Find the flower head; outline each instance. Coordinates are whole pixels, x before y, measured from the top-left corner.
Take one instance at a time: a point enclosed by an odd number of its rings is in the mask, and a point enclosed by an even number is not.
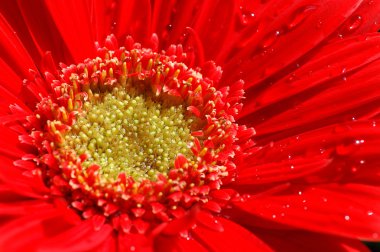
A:
[[[186,2],[136,1],[101,2],[97,1],[22,1],[16,3],[4,1],[0,6],[0,66],[3,73],[0,77],[0,126],[3,136],[0,142],[0,205],[0,249],[18,251],[26,247],[33,251],[135,251],[240,250],[271,251],[280,249],[286,251],[324,250],[332,251],[367,250],[360,240],[379,241],[380,216],[379,159],[379,89],[378,84],[380,35],[376,33],[380,4],[375,1],[272,1],[260,3],[241,3],[237,1],[190,1]]]

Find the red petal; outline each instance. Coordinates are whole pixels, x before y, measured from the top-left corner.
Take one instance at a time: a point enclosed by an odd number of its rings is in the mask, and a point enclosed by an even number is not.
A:
[[[0,49],[1,47],[0,54],[1,58],[6,60],[7,64],[12,67],[13,70],[26,79],[29,75],[29,69],[36,70],[35,64],[30,56],[13,30],[2,15],[0,13]]]
[[[45,241],[39,246],[39,251],[77,251],[89,251],[94,249],[99,246],[109,238],[113,229],[108,225],[103,225],[101,229],[97,231],[94,230],[93,225],[90,221],[85,221],[80,224],[69,229],[52,238]]]
[[[1,216],[24,215],[34,213],[43,210],[49,209],[53,205],[42,200],[32,200],[24,201],[26,200],[22,201],[18,201],[12,202],[0,203],[0,216]]]
[[[120,1],[119,6],[117,6],[117,12],[115,16],[115,26],[116,24],[115,32],[119,38],[123,38],[127,35],[131,35],[135,40],[141,42],[148,42],[152,32],[150,27],[151,25],[151,5],[150,1],[146,0],[142,0],[134,1]]]
[[[278,83],[278,87],[270,88],[264,96],[269,99],[262,104],[268,105],[263,107],[245,119],[254,124],[258,136],[269,134],[274,134],[281,131],[281,135],[289,134],[289,131],[295,131],[291,134],[296,134],[309,128],[315,128],[339,122],[352,120],[353,115],[356,119],[365,118],[376,108],[380,98],[378,94],[377,74],[380,70],[379,57],[375,52],[380,45],[380,36],[373,36],[368,39],[368,44],[363,41],[356,45],[367,44],[366,57],[349,57],[349,55],[357,55],[355,50],[350,50],[356,47],[353,41],[347,43],[348,47],[343,51],[345,56],[343,56],[338,53],[334,56],[321,53],[320,61],[313,62],[300,69],[300,80],[285,84],[287,80]],[[289,85],[294,86],[291,91],[284,90],[285,85],[289,90]],[[332,45],[330,49],[337,51],[336,45]],[[298,73],[296,70],[294,79]],[[278,98],[269,98],[269,96]]]
[[[351,86],[344,81],[342,81],[345,76],[349,82],[351,73],[358,70],[372,62],[380,59],[380,54],[377,48],[380,44],[380,36],[376,34],[369,36],[365,40],[360,37],[353,38],[340,41],[327,45],[311,58],[309,58],[306,64],[288,74],[283,78],[265,89],[255,100],[259,105],[254,107],[248,104],[249,109],[243,110],[244,115],[249,114],[253,109],[258,110],[265,110],[266,107],[273,106],[277,103],[281,103],[283,106],[288,104],[287,100],[295,95],[299,95],[303,92],[314,89],[315,95],[324,90],[327,82],[329,87],[340,86],[341,89],[347,88]],[[278,111],[281,111],[290,109],[285,107]],[[297,102],[303,97],[298,97]],[[306,95],[304,99],[309,99]],[[358,50],[362,53],[357,54]]]
[[[260,238],[267,242],[275,251],[290,252],[301,252],[305,251],[312,252],[331,251],[338,252],[369,252],[369,250],[361,241],[348,239],[340,237],[324,235],[316,233],[307,232],[303,231],[291,231],[283,230],[279,231],[273,230],[269,231],[264,229],[257,232]]]
[[[314,157],[297,157],[290,159],[284,160],[280,162],[268,162],[261,165],[254,165],[244,169],[238,172],[238,179],[236,183],[241,185],[244,184],[250,185],[270,183],[279,182],[286,182],[292,179],[303,177],[309,174],[314,173],[322,169],[331,163],[331,160],[320,156]]]
[[[28,31],[24,32],[19,28],[16,30],[22,39],[24,44],[29,46],[29,52],[36,54],[34,58],[35,62],[39,63],[46,51],[52,51],[56,62],[72,62],[72,59],[69,55],[68,50],[57,28],[52,20],[44,1],[36,1],[32,2],[25,0],[18,1],[19,14],[22,18]],[[30,34],[30,38],[25,36]]]
[[[180,238],[173,236],[160,236],[155,239],[155,245],[154,247],[156,252],[174,252],[174,251],[178,252],[183,251],[183,252],[194,251],[207,252],[206,248],[202,246],[199,242],[194,239],[190,238],[184,238],[180,237]]]
[[[36,213],[29,213],[27,216],[13,220],[2,226],[0,229],[1,234],[0,239],[0,248],[4,251],[21,251],[27,247],[32,251],[41,244],[41,240],[44,240],[51,236],[63,231],[68,227],[68,223],[62,219],[62,213],[55,208],[48,208],[41,209]]]
[[[118,251],[130,251],[153,252],[153,246],[152,241],[148,239],[146,235],[134,234],[119,234],[118,237]]]
[[[230,39],[233,33],[234,33],[233,28],[234,22],[236,17],[236,13],[239,9],[239,5],[237,1],[231,0],[225,0],[223,1],[207,1],[203,2],[203,3],[198,11],[198,15],[194,25],[193,24],[194,30],[198,35],[200,39],[203,43],[203,50],[205,53],[208,60],[214,60],[219,53],[224,50],[225,45]],[[190,12],[188,15],[192,13]]]
[[[289,194],[273,196],[266,195],[263,197],[252,197],[245,202],[240,203],[236,203],[240,208],[254,215],[277,222],[304,229],[354,238],[368,240],[380,240],[379,230],[380,224],[380,189],[376,187],[354,184],[339,185],[332,184],[313,187],[301,189],[295,194]]]
[[[199,210],[196,207],[186,213],[181,217],[175,219],[167,224],[167,225],[162,231],[163,234],[174,235],[176,235],[183,231],[188,229],[195,224],[196,220],[196,214],[197,216]]]
[[[364,0],[359,7],[346,21],[338,30],[335,35],[338,39],[343,37],[373,32],[377,32],[380,27],[380,16],[378,15],[380,8],[380,2],[371,0]]]
[[[192,233],[194,234],[195,239],[199,241],[205,247],[211,251],[261,251],[263,252],[268,251],[272,251],[263,241],[258,238],[252,233],[235,223],[223,218],[218,218],[218,221],[224,226],[224,231],[222,232],[215,231],[199,226],[194,229]]]
[[[310,0],[296,1],[283,0],[281,1],[272,1],[266,2],[256,10],[255,8],[250,11],[256,15],[245,31],[240,32],[238,36],[234,39],[230,40],[230,46],[236,48],[239,52],[231,54],[231,58],[224,68],[224,81],[228,82],[232,80],[242,78],[249,82],[248,86],[255,85],[266,79],[292,63],[320,44],[325,39],[331,34],[357,9],[361,2],[356,0],[344,1],[314,1]]]
[[[310,160],[310,167],[302,166],[306,170],[300,169],[299,179],[303,179],[303,183],[328,183],[333,181],[351,182],[378,185],[380,182],[380,169],[379,162],[380,149],[378,148],[380,136],[380,122],[374,121],[358,121],[340,125],[335,125],[312,131],[263,146],[260,150],[258,150],[248,159],[246,163],[238,167],[238,171],[246,174],[247,184],[252,183],[258,183],[253,176],[266,171],[250,169],[244,172],[245,166],[249,168],[251,163],[261,169],[272,166],[277,163],[282,164],[295,160],[299,163],[301,159],[306,165]],[[292,175],[291,169],[279,171],[277,176],[273,174],[273,181],[283,182],[287,177]],[[330,158],[331,162],[327,167],[319,166],[324,159],[327,163]]]
[[[206,211],[200,211],[197,215],[197,223],[202,225],[207,228],[220,232],[223,232],[224,228],[221,222],[215,217],[210,213]]]
[[[63,0],[53,1],[46,1],[46,5],[59,31],[75,62],[79,62],[91,57],[95,56],[94,35],[91,33],[92,29],[89,7],[86,1],[78,1],[74,0],[62,1]]]

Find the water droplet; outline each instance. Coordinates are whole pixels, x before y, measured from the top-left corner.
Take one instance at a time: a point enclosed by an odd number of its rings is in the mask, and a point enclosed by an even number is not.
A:
[[[255,16],[255,14],[253,13],[248,13],[250,12],[245,13],[241,12],[243,13],[240,13],[239,18],[240,24],[243,26],[245,26],[249,24]]]
[[[372,216],[374,213],[372,211],[368,211],[367,214],[368,216]]]
[[[295,73],[291,73],[290,76],[285,80],[288,82],[293,82],[296,78],[296,74]]]
[[[319,28],[321,28],[323,26],[323,22],[320,18],[320,20],[318,20],[316,27]]]
[[[365,165],[365,160],[360,160],[359,163],[363,165],[364,163]]]
[[[274,213],[272,216],[273,220],[274,219],[277,217]]]
[[[302,191],[298,191],[298,195],[302,195]]]
[[[168,24],[166,27],[167,32],[168,31],[171,31],[173,29],[173,25],[172,24]]]
[[[316,10],[316,6],[305,6],[307,7],[302,7],[295,11],[291,18],[290,22],[287,24],[287,28],[289,29],[293,29],[294,28],[303,22],[309,14]]]
[[[263,40],[262,45],[261,45],[263,49],[265,49],[273,45],[277,39],[280,34],[280,30],[279,32],[278,30],[273,33],[267,35]]]
[[[345,215],[344,218],[347,222],[348,221],[351,219],[349,215]]]
[[[111,26],[111,30],[115,30],[116,28],[117,22],[112,22]]]
[[[360,16],[354,16],[351,20],[350,25],[349,23],[348,29],[349,31],[353,31],[359,28],[362,23],[362,17]]]
[[[130,246],[130,251],[135,251],[136,249],[136,247],[134,246]]]
[[[358,144],[363,144],[364,142],[364,140],[360,139],[362,140],[355,140],[355,144],[360,145]]]
[[[291,165],[290,168],[292,170],[295,168],[294,165]]]

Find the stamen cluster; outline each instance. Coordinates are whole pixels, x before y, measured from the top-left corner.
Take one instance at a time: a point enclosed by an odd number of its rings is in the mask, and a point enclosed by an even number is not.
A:
[[[207,74],[202,74],[180,62],[187,58],[180,46],[173,46],[166,52],[159,53],[135,43],[120,48],[114,43],[108,43],[108,48],[98,48],[98,58],[85,60],[82,64],[66,66],[62,65],[59,74],[47,73],[48,84],[51,92],[40,100],[33,115],[28,118],[30,134],[24,138],[29,138],[39,153],[33,158],[52,193],[64,197],[85,219],[96,217],[113,224],[115,228],[124,232],[136,232],[143,233],[161,223],[178,218],[195,205],[218,213],[234,196],[233,191],[220,188],[235,178],[234,156],[242,157],[254,146],[250,138],[254,133],[253,129],[235,124],[234,118],[242,106],[239,102],[243,95],[242,82],[217,90],[211,77],[220,74],[218,68],[209,69]],[[157,143],[151,141],[158,138]],[[115,139],[115,145],[110,140]]]

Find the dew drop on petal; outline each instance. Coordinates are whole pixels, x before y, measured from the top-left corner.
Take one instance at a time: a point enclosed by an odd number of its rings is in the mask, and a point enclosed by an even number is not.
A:
[[[350,219],[351,219],[349,215],[345,215],[344,218],[346,221],[350,221]]]
[[[265,49],[273,45],[277,39],[280,34],[282,34],[278,30],[273,33],[268,34],[263,40],[262,45],[261,45],[263,49]]]
[[[166,27],[167,32],[168,31],[171,31],[173,29],[173,25],[172,24],[168,24]]]
[[[357,139],[359,140],[355,140],[355,144],[360,145],[358,144],[363,144],[365,141],[362,139]]]
[[[372,216],[374,214],[373,211],[368,211],[367,214],[368,216]]]
[[[249,13],[241,12],[239,15],[239,17],[240,25],[245,26],[247,26],[251,21],[252,23],[252,19],[256,16],[255,15],[253,12]]]
[[[293,29],[294,28],[303,22],[310,13],[316,10],[316,6],[305,6],[307,7],[302,7],[295,11],[291,17],[290,21],[287,25],[288,30],[289,29]]]
[[[290,206],[291,205],[287,204],[282,207],[284,208],[290,208]]]
[[[360,16],[356,16],[352,18],[351,22],[348,27],[349,32],[350,31],[353,31],[359,28],[362,23],[362,17]]]

